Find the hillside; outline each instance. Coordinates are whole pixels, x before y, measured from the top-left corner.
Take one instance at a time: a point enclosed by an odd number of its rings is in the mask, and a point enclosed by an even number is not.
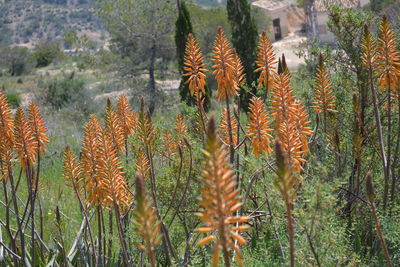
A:
[[[86,0],[38,0],[32,1],[20,0],[14,1],[5,0],[0,6],[0,44],[16,44],[31,47],[43,40],[62,40],[65,33],[73,31],[79,34],[87,34],[91,39],[100,40],[104,35],[100,21],[91,6],[92,1]]]

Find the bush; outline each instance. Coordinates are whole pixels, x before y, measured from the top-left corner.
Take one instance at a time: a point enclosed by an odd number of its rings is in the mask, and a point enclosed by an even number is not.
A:
[[[46,88],[45,92],[45,101],[55,108],[60,109],[67,106],[74,106],[78,109],[84,112],[87,111],[89,106],[87,102],[90,98],[88,95],[88,91],[85,87],[85,83],[84,80],[76,78],[74,72],[69,74],[65,74],[62,79],[57,79],[51,80],[44,84],[43,87]]]
[[[49,43],[43,43],[36,46],[33,55],[36,61],[36,67],[43,67],[47,66],[53,62],[56,58],[60,58],[64,57],[64,55],[59,46]]]
[[[12,108],[16,108],[19,107],[22,101],[20,94],[16,93],[8,93],[7,95],[6,93],[6,98],[8,102],[11,106]]]

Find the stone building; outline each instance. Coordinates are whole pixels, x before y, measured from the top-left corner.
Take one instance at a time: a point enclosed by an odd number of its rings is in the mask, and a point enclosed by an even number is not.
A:
[[[327,29],[327,22],[329,17],[328,10],[329,6],[336,5],[340,6],[342,8],[360,8],[367,4],[370,0],[315,0],[312,2],[305,1],[305,6],[298,6],[297,1],[295,0],[258,0],[252,3],[252,7],[259,9],[272,19],[272,23],[270,31],[270,36],[273,41],[281,39],[291,34],[301,32],[305,33],[307,26],[311,24],[310,21],[313,21],[314,28],[318,39],[325,43],[330,43],[334,42],[334,35]],[[307,10],[312,10],[311,13]]]

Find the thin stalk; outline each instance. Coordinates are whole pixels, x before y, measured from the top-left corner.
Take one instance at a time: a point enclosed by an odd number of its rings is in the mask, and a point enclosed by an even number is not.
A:
[[[290,266],[293,267],[295,266],[295,256],[294,237],[293,221],[292,214],[292,206],[288,196],[286,197],[285,198],[285,203],[287,215],[287,223],[289,239],[290,251]]]
[[[369,201],[371,209],[371,212],[375,223],[375,227],[382,246],[384,251],[384,255],[387,262],[387,265],[390,267],[394,267],[394,266],[391,261],[386,243],[384,239],[380,224],[377,216],[375,203],[373,201]]]
[[[128,165],[129,162],[128,161],[129,152],[128,151],[128,141],[129,140],[125,139],[125,156],[126,164]]]
[[[217,211],[219,216],[218,225],[218,229],[220,237],[220,241],[219,241],[222,247],[223,256],[225,265],[225,267],[230,267],[230,258],[226,240],[227,240],[226,235],[225,219],[227,219],[223,216],[221,216],[223,213],[221,207],[222,209],[222,204],[220,192],[220,184],[217,180],[215,184],[216,186]]]
[[[14,207],[14,211],[16,215],[16,218],[18,230],[15,237],[14,236],[14,240],[19,232],[20,238],[20,242],[21,248],[20,246],[21,254],[21,260],[24,266],[28,266],[26,259],[25,244],[25,239],[24,234],[22,230],[22,224],[19,218],[19,213],[17,200],[14,182],[14,179],[12,173],[12,169],[8,168],[9,177],[11,188],[12,200]]]
[[[180,162],[178,172],[178,176],[177,180],[172,196],[171,200],[165,213],[163,217],[163,221],[165,219],[169,212],[172,207],[173,203],[175,203],[176,198],[177,196],[177,192],[181,182],[181,177],[183,162],[183,153],[181,147],[179,147],[178,152],[179,150]]]
[[[102,247],[102,224],[100,208],[98,205],[96,208],[97,217],[98,229],[98,255],[101,266],[103,266],[105,265]]]
[[[387,115],[388,120],[387,147],[387,162],[386,169],[387,177],[385,177],[384,185],[383,206],[383,210],[385,211],[386,209],[388,196],[389,186],[390,169],[391,161],[391,131],[392,127],[391,114],[391,98],[390,94],[391,90],[391,83],[389,74],[387,73],[388,88],[387,89],[387,100],[388,104]]]
[[[160,214],[158,206],[158,201],[156,184],[155,175],[155,171],[151,148],[148,144],[145,144],[145,151],[149,161],[150,165],[150,180],[152,196],[156,213],[158,220],[160,221],[162,234],[163,239],[162,237],[163,248],[168,262],[170,266],[171,264],[170,255],[170,251],[175,260],[177,260],[177,258],[173,250],[173,248],[169,238],[169,234],[168,231],[163,222],[163,220]]]
[[[82,200],[79,194],[78,189],[74,181],[73,184],[73,188],[78,200],[80,209],[86,223],[88,229],[90,241],[93,248],[93,255],[95,266],[97,266],[97,258],[92,231],[89,219],[85,208]]]
[[[375,88],[373,80],[373,72],[372,67],[373,66],[369,65],[369,70],[370,90],[371,88],[373,102],[375,119],[376,123],[376,127],[378,132],[378,138],[381,157],[384,171],[384,179],[385,181],[389,180],[389,174],[387,171],[387,161],[384,144],[384,140],[382,130],[382,126],[380,117],[380,113],[378,104],[376,88]]]
[[[112,257],[112,249],[113,241],[112,243],[113,231],[113,212],[111,209],[109,212],[109,228],[108,245],[108,259],[110,260]]]
[[[39,219],[39,223],[40,231],[39,235],[41,240],[43,240],[44,233],[43,222],[43,211],[41,201],[39,197],[38,201],[39,209],[39,215],[40,213]],[[43,262],[45,257],[44,252],[44,247],[41,241],[40,244],[40,253],[42,260]]]
[[[400,84],[399,82],[397,86],[398,106],[398,124],[397,135],[396,146],[395,150],[393,163],[392,168],[392,175],[391,194],[390,199],[391,203],[391,207],[390,212],[391,213],[394,203],[396,192],[396,179],[395,168],[396,168],[398,164],[398,160],[400,145],[400,93],[399,95],[400,89]]]
[[[201,104],[201,100],[199,94],[200,93],[196,93],[196,100],[198,108],[198,110],[201,122],[202,128],[202,137],[204,141],[204,136],[206,133],[206,129],[204,117],[203,110]]]
[[[106,235],[106,231],[104,215],[103,211],[100,207],[99,209],[101,216],[102,233],[103,239],[103,261],[106,266],[108,262],[108,258],[106,261],[107,250]]]
[[[16,247],[15,240],[13,237],[10,226],[10,209],[9,205],[10,205],[8,198],[8,193],[6,183],[6,179],[3,180],[3,185],[4,195],[6,206],[6,221],[5,225],[6,231],[9,237],[11,246],[11,249],[16,256]],[[16,267],[18,264],[18,259],[15,255],[13,258],[14,264]]]
[[[231,117],[230,112],[229,99],[230,98],[226,97],[226,101],[227,117],[228,127],[229,143],[230,159],[230,163],[233,164],[234,164],[234,159],[235,161],[234,154],[235,150],[234,149],[233,141],[232,126]]]
[[[114,207],[117,225],[118,232],[121,245],[122,252],[124,264],[124,266],[130,266],[130,261],[128,253],[123,230],[121,221],[121,217],[118,205],[114,203]]]

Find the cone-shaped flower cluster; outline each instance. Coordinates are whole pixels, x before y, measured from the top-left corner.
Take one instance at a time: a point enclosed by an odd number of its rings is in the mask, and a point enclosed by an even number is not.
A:
[[[95,115],[91,115],[89,121],[85,124],[84,135],[82,145],[82,151],[81,166],[83,175],[87,182],[86,183],[88,194],[87,202],[92,206],[99,204],[100,198],[99,188],[99,184],[97,176],[98,157],[98,145],[99,147],[98,133],[102,130],[98,120]]]
[[[139,149],[136,155],[136,163],[135,165],[136,169],[136,173],[145,179],[147,178],[150,172],[150,168],[149,161],[147,157],[141,149]]]
[[[258,47],[256,65],[257,63],[257,68],[254,72],[261,72],[258,81],[258,86],[260,89],[263,85],[266,90],[270,90],[272,87],[276,70],[275,70],[277,62],[275,54],[273,50],[272,44],[271,44],[267,35],[264,31],[260,36],[259,39]]]
[[[250,105],[249,118],[247,136],[251,141],[253,148],[253,153],[258,157],[262,152],[269,153],[273,150],[270,147],[270,142],[272,129],[268,128],[270,123],[265,107],[261,98],[257,97],[252,97]]]
[[[67,146],[64,153],[64,167],[63,165],[65,179],[69,180],[74,187],[78,188],[83,179],[81,175],[81,169],[78,161],[75,156],[71,151],[70,146]]]
[[[325,114],[329,112],[336,113],[335,106],[335,99],[333,95],[329,78],[328,73],[324,64],[324,60],[322,54],[320,54],[319,63],[316,71],[315,92],[315,100],[313,108],[319,113],[323,113]]]
[[[125,180],[121,165],[118,158],[118,152],[115,147],[110,134],[103,130],[98,133],[98,163],[96,171],[97,173],[98,187],[102,206],[106,208],[112,208],[115,204],[120,207],[127,207],[130,205],[131,197],[126,180]]]
[[[154,209],[148,199],[145,188],[145,183],[144,179],[141,175],[137,175],[136,182],[136,206],[134,220],[134,224],[136,229],[136,233],[142,238],[144,244],[136,244],[138,248],[147,252],[149,258],[150,266],[155,266],[155,247],[161,242],[160,227],[161,226],[156,217],[156,213]]]
[[[35,104],[37,103],[32,102],[29,107],[29,114],[28,118],[30,123],[34,138],[35,138],[37,145],[39,155],[41,152],[45,153],[46,149],[45,144],[49,142],[49,140],[46,134],[47,133],[47,129],[45,128],[43,119],[40,113],[39,107]]]
[[[238,94],[238,85],[235,80],[235,65],[237,65],[238,59],[235,60],[235,56],[230,44],[222,28],[220,26],[217,31],[217,35],[214,42],[213,57],[213,61],[214,65],[212,66],[214,70],[213,73],[214,74],[218,84],[218,87],[216,96],[219,101],[225,100],[225,99]],[[236,75],[237,77],[241,75]]]
[[[234,81],[237,85],[238,86],[243,85],[241,84],[245,83],[246,79],[244,71],[244,68],[240,59],[236,51],[235,50],[233,55],[234,71]]]
[[[117,116],[120,126],[122,130],[122,134],[124,138],[124,141],[128,141],[127,140],[130,135],[135,133],[137,129],[138,119],[138,115],[132,111],[130,107],[127,99],[125,95],[121,94],[119,97],[117,107]]]
[[[31,126],[22,109],[18,108],[15,118],[15,149],[18,155],[20,163],[23,168],[27,168],[28,166],[32,166],[35,162],[35,158],[37,151],[38,144],[33,133]]]
[[[85,126],[81,153],[82,155],[80,165],[87,190],[87,197],[86,201],[90,207],[97,206],[101,206],[105,208],[114,208],[116,204],[120,208],[129,207],[132,198],[132,194],[129,190],[120,161],[118,152],[125,150],[125,142],[132,133],[135,133],[138,126],[137,116],[131,110],[125,96],[120,96],[118,102],[118,107],[117,112],[114,111],[110,100],[108,102],[105,117],[105,126],[103,129],[95,115],[91,115],[89,121]]]
[[[209,122],[206,144],[205,145],[205,164],[203,174],[203,185],[201,190],[202,196],[200,203],[202,210],[198,215],[205,225],[197,230],[200,232],[209,235],[200,241],[198,245],[203,246],[215,240],[213,247],[212,266],[217,266],[219,261],[219,255],[222,252],[225,261],[229,261],[229,251],[233,249],[236,253],[236,257],[239,264],[242,265],[242,259],[239,246],[235,245],[235,239],[241,246],[247,242],[240,236],[238,232],[246,229],[246,227],[237,223],[247,222],[248,218],[234,215],[241,207],[239,192],[236,187],[236,178],[234,172],[228,162],[229,162],[225,149],[217,138],[214,118],[211,118]]]
[[[116,112],[114,110],[110,100],[108,99],[107,103],[107,107],[105,117],[105,129],[111,140],[114,147],[117,151],[125,151],[124,138],[124,130],[121,126],[122,123]]]
[[[190,94],[196,98],[196,99],[200,99],[202,95],[205,95],[206,76],[205,73],[207,71],[203,62],[203,57],[198,44],[194,36],[190,33],[188,36],[186,45],[184,63],[184,69],[185,73],[184,76],[187,77],[187,82],[189,86]]]
[[[0,91],[0,171],[1,177],[0,175],[0,180],[3,180],[7,176],[8,172],[11,167],[11,160],[13,156],[12,153],[12,149],[14,145],[14,130],[13,117],[10,108],[6,99],[5,95]]]
[[[395,37],[391,26],[386,17],[384,16],[380,25],[378,35],[378,42],[376,58],[375,63],[376,63],[375,70],[378,77],[381,89],[385,89],[395,90],[398,79],[400,75],[400,56],[397,50]]]
[[[305,108],[301,102],[294,97],[292,89],[290,87],[290,75],[288,71],[284,71],[275,76],[274,87],[272,93],[272,114],[275,118],[275,125],[276,135],[287,155],[288,160],[293,172],[299,172],[303,169],[301,164],[305,161],[304,156],[308,150],[308,136],[312,135],[312,131],[309,127],[310,122]]]

